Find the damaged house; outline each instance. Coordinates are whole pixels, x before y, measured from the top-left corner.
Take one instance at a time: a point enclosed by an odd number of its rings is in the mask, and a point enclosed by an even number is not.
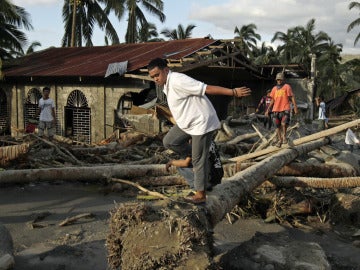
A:
[[[277,72],[284,71],[291,76],[288,81],[292,85],[300,108],[305,110],[305,117],[312,118],[312,95],[311,78],[304,74],[300,75],[293,70],[289,72],[288,67],[280,66],[257,67],[241,54],[233,40],[216,40],[205,38],[190,39],[169,41],[94,47],[50,48],[13,60],[3,66],[4,79],[0,83],[0,128],[1,134],[16,136],[19,130],[24,130],[28,123],[36,117],[36,111],[43,87],[47,86],[51,88],[50,97],[55,100],[56,112],[57,134],[75,140],[88,143],[95,143],[107,138],[119,130],[126,130],[129,126],[143,132],[154,134],[162,132],[162,115],[166,120],[171,117],[166,104],[166,99],[161,90],[157,88],[148,75],[146,67],[149,61],[156,57],[166,58],[172,70],[185,73],[208,84],[214,84],[226,87],[247,86],[253,90],[252,96],[241,100],[234,100],[230,97],[209,97],[217,110],[220,119],[225,119],[230,111],[234,114],[251,113],[266,90],[274,85],[274,77]]]

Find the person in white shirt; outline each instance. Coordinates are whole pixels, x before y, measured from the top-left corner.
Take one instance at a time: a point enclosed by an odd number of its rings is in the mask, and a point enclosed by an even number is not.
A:
[[[38,131],[38,136],[43,137],[44,135],[44,131],[47,130],[48,138],[50,140],[52,140],[55,134],[56,126],[55,105],[54,100],[49,97],[50,92],[50,88],[48,87],[44,87],[43,90],[43,97],[39,100],[38,115],[40,114],[39,120]]]
[[[213,95],[222,95],[233,96],[241,98],[251,94],[251,90],[246,87],[242,87],[231,89],[223,87],[205,84],[181,73],[173,72],[168,68],[166,60],[159,58],[154,58],[148,65],[148,69],[149,75],[158,86],[164,86],[163,91],[166,95],[169,108],[176,123],[165,136],[163,140],[164,146],[183,156],[190,156],[192,161],[194,176],[194,181],[195,195],[186,197],[185,200],[196,204],[206,202],[206,189],[209,172],[209,150],[214,131],[220,128],[220,122],[213,106],[206,94]],[[188,144],[190,138],[193,145]]]
[[[323,130],[328,127],[327,126],[326,108],[326,104],[325,104],[323,96],[319,95],[321,96],[315,98],[316,104],[318,106],[319,110],[318,115],[319,125],[318,129],[321,130]]]
[[[345,144],[347,144],[350,152],[353,152],[354,148],[354,145],[357,145],[359,148],[360,142],[360,141],[352,130],[350,129],[351,128],[347,129],[345,137]]]

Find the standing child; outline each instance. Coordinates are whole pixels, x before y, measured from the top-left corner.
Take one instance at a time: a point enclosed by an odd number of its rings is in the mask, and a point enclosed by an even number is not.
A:
[[[38,131],[38,135],[43,138],[44,132],[46,129],[47,131],[50,142],[53,138],[55,134],[56,126],[55,105],[54,100],[49,97],[50,92],[50,88],[48,87],[44,87],[43,90],[43,96],[39,101],[39,106],[37,114],[39,115],[40,114],[39,120]]]

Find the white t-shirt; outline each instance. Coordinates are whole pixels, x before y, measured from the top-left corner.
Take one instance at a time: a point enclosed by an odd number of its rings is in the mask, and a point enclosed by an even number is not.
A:
[[[52,109],[55,108],[55,104],[53,100],[50,98],[49,98],[45,100],[42,97],[39,101],[39,106],[40,110],[41,110],[39,119],[40,121],[49,122],[53,121],[54,119],[52,115]]]
[[[360,142],[359,140],[351,129],[347,129],[345,138],[345,142],[346,144],[351,145],[359,144]]]
[[[323,120],[327,119],[326,118],[326,107],[325,102],[321,101],[319,105],[319,115],[318,119]]]
[[[206,87],[207,85],[184,74],[169,71],[166,84],[164,86],[163,92],[166,94],[169,107],[172,114],[178,126],[186,133],[192,135],[202,135],[220,128],[220,122],[216,112],[212,104],[205,94]]]

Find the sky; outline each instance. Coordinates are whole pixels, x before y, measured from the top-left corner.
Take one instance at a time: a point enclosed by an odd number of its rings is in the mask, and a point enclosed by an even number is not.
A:
[[[297,26],[305,26],[311,19],[315,18],[315,27],[314,34],[322,31],[328,34],[336,44],[343,44],[343,54],[360,54],[360,40],[355,47],[353,42],[360,30],[360,25],[348,33],[347,28],[350,23],[360,17],[359,9],[348,9],[349,3],[355,0],[230,0],[163,0],[166,19],[163,24],[154,16],[148,14],[148,21],[156,24],[159,33],[164,29],[176,29],[180,23],[186,28],[189,24],[195,24],[192,34],[192,38],[204,37],[209,34],[215,39],[230,39],[234,37],[234,28],[252,23],[257,26],[256,32],[261,35],[261,40],[258,45],[262,43],[275,46],[279,44],[271,44],[271,39],[277,31],[286,33],[289,28]],[[30,42],[39,41],[42,45],[39,49],[44,49],[51,46],[60,47],[64,29],[62,18],[62,9],[63,1],[59,0],[11,0],[15,4],[25,8],[30,15],[34,30],[26,33]],[[114,16],[110,18],[119,36],[120,42],[124,42],[124,37],[127,23],[125,18],[119,22]],[[93,40],[93,45],[105,45],[104,34],[97,28],[94,33]]]

